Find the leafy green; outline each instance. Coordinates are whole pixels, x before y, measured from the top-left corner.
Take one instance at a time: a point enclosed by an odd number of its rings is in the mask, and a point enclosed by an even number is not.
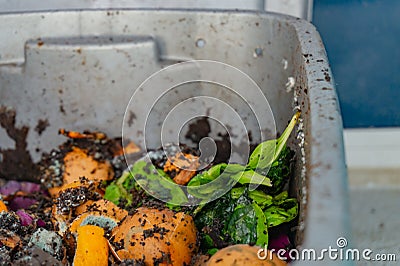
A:
[[[274,197],[258,189],[250,191],[247,186],[236,186],[231,191],[215,201],[205,204],[195,216],[195,220],[196,226],[201,233],[202,243],[202,248],[209,251],[215,248],[221,248],[224,244],[229,243],[255,244],[261,246],[268,244],[268,228],[293,220],[298,215],[298,204],[296,199],[288,198],[288,192],[284,191]]]
[[[292,221],[298,215],[298,204],[296,199],[288,198],[288,191],[282,191],[291,174],[291,161],[293,156],[292,151],[285,145],[300,115],[296,113],[283,133],[278,139],[264,142],[257,146],[251,155],[246,166],[234,164],[219,164],[196,176],[188,183],[188,192],[193,195],[204,197],[216,191],[216,187],[226,185],[233,185],[232,189],[226,194],[214,201],[202,205],[194,211],[196,225],[200,232],[203,240],[202,248],[214,253],[216,248],[220,248],[229,243],[255,244],[261,246],[268,245],[268,228]],[[208,184],[212,186],[194,190],[195,187],[201,187]],[[263,186],[258,188],[251,185],[255,184]],[[232,179],[236,183],[231,183]]]
[[[242,178],[243,171],[245,170],[245,166],[238,164],[227,164],[223,163],[214,166],[204,172],[199,174],[192,178],[188,185],[187,190],[189,194],[201,200],[207,201],[212,198],[217,198],[221,196],[227,192],[227,188],[231,188],[238,182],[246,182],[246,176]]]
[[[267,189],[269,194],[274,195],[282,191],[283,188],[288,181],[292,173],[292,164],[293,152],[288,147],[284,147],[279,157],[273,164],[269,170],[267,176],[271,180],[272,186]]]
[[[228,243],[226,238],[222,232],[225,223],[233,212],[235,207],[236,200],[233,200],[229,192],[221,197],[217,200],[208,203],[204,205],[200,205],[193,213],[195,224],[199,232],[201,241],[200,242],[200,247],[203,251],[207,252],[211,252],[217,249],[225,247]]]
[[[243,194],[244,192],[245,194],[246,187],[242,186],[240,187],[236,187],[231,189],[230,194],[231,192],[231,198],[234,200],[239,199]]]
[[[265,216],[262,210],[257,204],[254,203],[249,205],[245,205],[237,207],[231,216],[224,231],[231,236],[231,240],[235,243],[251,243],[259,245],[266,245],[268,242],[268,237],[267,224]]]
[[[287,191],[283,191],[277,195],[273,197],[273,201],[274,205],[282,205],[288,197],[289,196]]]
[[[171,203],[174,205],[180,205],[189,202],[185,194],[179,186],[175,183],[172,180],[168,175],[161,170],[157,169],[152,163],[144,161],[138,161],[131,167],[131,174],[135,179],[138,184],[150,195],[156,195],[158,199],[167,202]]]
[[[253,205],[245,205],[235,209],[235,210],[231,216],[224,231],[229,234],[231,238],[234,243],[255,243],[257,238],[257,218],[254,210]]]
[[[198,186],[209,183],[210,182],[214,180],[223,172],[227,165],[226,163],[221,163],[211,167],[211,168],[193,177],[188,184],[188,186]]]
[[[104,198],[118,205],[121,199],[125,199],[126,201],[129,206],[132,202],[132,195],[128,193],[129,188],[128,186],[124,186],[125,181],[131,179],[132,177],[130,173],[131,172],[125,171],[119,179],[113,182],[108,186],[106,188]]]
[[[297,200],[293,198],[289,198],[284,200],[278,204],[268,207],[264,212],[266,219],[267,219],[268,227],[272,227],[280,225],[280,224],[292,221],[298,214],[298,204]]]
[[[131,199],[127,194],[126,190],[123,188],[122,188],[114,183],[107,186],[105,193],[104,198],[116,204],[117,206],[119,203],[121,198],[123,198],[127,200],[129,205],[131,203]]]
[[[209,249],[207,253],[212,256],[213,255],[219,250],[216,248],[212,248],[210,249]]]
[[[273,204],[273,196],[269,195],[264,192],[260,190],[253,190],[248,192],[248,196],[257,204],[262,208],[264,208]]]
[[[290,165],[288,166],[289,151],[286,147],[286,143],[301,113],[297,112],[292,118],[288,126],[277,140],[269,140],[259,144],[250,156],[248,164],[245,166],[238,164],[229,164],[223,163],[215,165],[208,170],[196,175],[188,184],[188,193],[201,199],[205,199],[209,198],[210,194],[217,193],[220,189],[228,186],[232,186],[237,182],[241,184],[251,184],[252,191],[259,185],[263,185],[268,187],[272,187],[275,192],[280,191],[285,183],[290,172]],[[272,168],[271,174],[267,174],[270,167]],[[212,182],[214,182],[213,185],[206,186]],[[275,179],[271,180],[270,175]]]
[[[257,146],[251,155],[247,165],[221,163],[213,166],[209,169],[198,174],[191,179],[186,188],[191,201],[196,198],[201,204],[190,212],[201,235],[201,248],[210,254],[214,254],[218,249],[233,243],[254,244],[261,246],[268,245],[268,229],[293,220],[298,214],[298,204],[296,199],[289,198],[288,191],[282,191],[291,174],[291,161],[294,153],[285,145],[300,114],[296,113],[283,133],[278,139],[264,142]],[[113,182],[107,187],[105,198],[110,200],[117,204],[123,199],[130,204],[133,197],[128,193],[133,189],[144,189],[149,195],[157,195],[160,200],[166,201],[169,208],[177,208],[181,204],[190,202],[183,189],[175,184],[165,172],[157,168],[152,164],[145,161],[137,161],[131,168],[129,172],[124,173],[119,179]],[[208,203],[207,199],[214,198],[217,193],[222,194],[215,200]],[[252,185],[262,185],[256,188]],[[228,194],[226,188],[231,188]]]
[[[267,186],[272,186],[272,184],[269,178],[258,173],[253,170],[249,169],[251,170],[246,170],[243,172],[236,173],[236,174],[232,176],[233,179],[238,181],[239,183],[243,185],[246,184],[255,184]]]
[[[236,208],[237,199],[233,200],[229,192],[217,200],[211,202],[203,206],[201,210],[195,217],[195,221],[197,228],[203,228],[207,226],[214,227],[219,223],[223,224],[222,223],[227,220],[229,216],[233,213],[235,206]],[[220,229],[222,228],[217,228]]]
[[[249,158],[248,167],[252,169],[260,169],[260,170],[269,168],[278,157],[285,146],[288,139],[301,113],[297,112],[292,118],[289,124],[279,138],[275,140],[269,140],[262,143],[258,145]]]
[[[170,177],[163,171],[155,168],[153,164],[142,160],[135,162],[129,171],[125,172],[119,179],[111,183],[106,189],[104,198],[109,200],[117,204],[119,203],[121,199],[125,199],[128,203],[129,206],[132,201],[132,195],[127,192],[134,188],[138,189],[143,188],[149,195],[157,195],[159,200],[162,200],[169,203],[168,207],[172,207],[175,205],[187,204],[188,200],[182,189],[170,179]]]
[[[293,220],[298,215],[298,204],[296,199],[288,197],[288,192],[284,191],[274,197],[259,189],[250,191],[247,186],[236,186],[231,191],[215,201],[206,204],[196,213],[195,220],[196,226],[201,233],[202,241],[202,248],[209,251],[214,248],[221,248],[222,244],[231,243],[254,244],[261,246],[268,244],[268,228],[276,226]],[[203,233],[206,227],[207,233]]]
[[[264,213],[260,206],[255,203],[252,204],[257,218],[257,238],[256,245],[260,246],[264,246],[268,244],[268,226],[266,218]]]
[[[246,169],[246,166],[238,164],[228,164],[222,163],[212,167],[208,170],[195,176],[188,184],[188,193],[200,199],[210,199],[212,194],[214,198],[217,193],[226,193],[226,188],[233,187],[236,183],[245,184],[260,184],[266,186],[271,186],[271,181],[266,177],[250,169]]]

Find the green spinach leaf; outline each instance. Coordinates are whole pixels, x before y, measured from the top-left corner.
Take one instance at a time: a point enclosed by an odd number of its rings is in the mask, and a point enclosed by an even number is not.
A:
[[[275,140],[269,140],[262,143],[258,145],[251,155],[247,166],[251,169],[258,171],[269,168],[272,164],[276,161],[285,145],[300,115],[300,112],[297,112],[292,118],[289,124],[279,138]]]
[[[187,190],[189,194],[201,200],[207,200],[211,198],[215,198],[221,196],[226,193],[226,188],[232,188],[237,182],[234,177],[237,173],[241,173],[245,170],[245,166],[238,164],[224,164],[219,164],[212,167],[208,170],[202,173],[195,176],[188,184]]]
[[[140,185],[148,194],[153,195],[157,195],[159,200],[171,203],[174,205],[179,205],[184,204],[188,202],[186,195],[178,185],[172,181],[168,175],[161,170],[157,169],[152,163],[140,160],[135,163],[130,170],[131,174],[135,179],[138,185]]]
[[[132,196],[128,193],[132,188],[136,188],[138,190],[143,188],[149,195],[158,195],[159,199],[169,203],[169,207],[176,205],[184,204],[188,202],[186,195],[178,185],[174,183],[166,173],[160,169],[156,169],[154,165],[143,160],[140,160],[133,164],[130,170],[125,172],[119,179],[111,183],[106,189],[104,198],[118,204],[121,199],[127,200],[129,206],[132,201]]]
[[[272,186],[272,184],[269,178],[258,173],[253,170],[250,169],[243,172],[236,173],[236,174],[232,176],[233,179],[238,181],[239,183],[243,185],[246,184],[254,184],[268,186]]]
[[[119,179],[113,182],[109,185],[106,187],[104,198],[111,201],[112,202],[117,205],[118,205],[121,199],[125,199],[127,201],[128,205],[130,205],[132,201],[132,196],[128,193],[129,187],[127,189],[123,184],[126,180],[133,179],[130,173],[131,172],[125,171]]]
[[[272,227],[280,225],[280,224],[292,221],[298,214],[298,203],[296,199],[292,198],[284,200],[280,205],[274,205],[267,208],[264,212],[268,225],[268,227]]]
[[[244,205],[237,207],[231,216],[224,231],[229,234],[231,238],[234,243],[245,243],[249,244],[254,243],[258,245],[264,245],[268,243],[268,233],[266,219],[264,214],[260,207],[255,203],[253,203],[248,205]]]
[[[264,175],[265,173],[270,180],[273,186],[267,188],[266,190],[269,194],[274,195],[282,191],[284,187],[287,183],[289,179],[292,174],[292,169],[293,151],[288,148],[289,147],[284,147],[278,159],[273,164],[267,173],[260,172]]]
[[[263,209],[268,206],[272,205],[273,203],[273,196],[269,195],[264,192],[260,190],[251,190],[253,191],[248,191],[248,196]]]

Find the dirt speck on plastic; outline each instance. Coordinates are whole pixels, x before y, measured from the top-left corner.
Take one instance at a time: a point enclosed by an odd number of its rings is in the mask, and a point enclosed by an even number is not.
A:
[[[39,119],[38,122],[37,127],[36,125],[35,130],[40,136],[46,129],[46,128],[50,125],[47,119]]]
[[[33,162],[32,158],[27,150],[27,143],[26,139],[29,131],[29,127],[23,126],[20,128],[16,128],[16,114],[15,110],[2,106],[0,108],[0,126],[5,129],[9,137],[15,141],[15,149],[3,149],[0,145],[0,154],[2,155],[2,159],[0,163],[0,176],[6,179],[24,180],[37,182],[38,170],[37,166]]]
[[[131,127],[135,119],[137,118],[135,113],[131,111],[129,111],[129,115],[128,120],[127,122],[129,127]]]

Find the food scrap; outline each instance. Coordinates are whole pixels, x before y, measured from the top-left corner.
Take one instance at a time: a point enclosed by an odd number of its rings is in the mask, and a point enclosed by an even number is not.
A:
[[[222,249],[215,253],[206,264],[206,266],[220,266],[241,265],[245,265],[252,264],[250,265],[269,266],[284,266],[288,264],[281,260],[274,254],[267,250],[262,252],[267,252],[267,254],[262,254],[261,259],[258,257],[259,253],[260,247],[247,245],[248,244],[236,244]]]
[[[7,213],[8,209],[6,205],[3,201],[0,200],[0,212],[5,211],[6,211]]]
[[[104,229],[100,227],[92,225],[82,225],[77,230],[77,243],[75,255],[73,263],[74,266],[83,266],[90,265],[107,266],[108,264],[108,255],[109,251],[107,241],[104,235]]]
[[[157,210],[153,208],[139,207],[134,215],[128,217],[122,221],[120,225],[114,228],[112,234],[112,242],[118,247],[116,252],[120,259],[133,259],[138,261],[142,261],[147,265],[189,265],[192,258],[197,252],[197,234],[194,222],[191,216],[182,212],[174,212],[168,209]]]
[[[261,260],[256,255],[260,248],[282,246],[290,248],[293,237],[290,231],[298,215],[298,201],[289,195],[287,187],[293,174],[294,153],[286,144],[299,116],[297,112],[280,138],[261,143],[254,149],[246,165],[222,163],[211,163],[207,168],[201,169],[200,151],[181,144],[170,144],[166,147],[144,152],[134,142],[110,137],[103,133],[86,131],[82,133],[60,129],[59,133],[67,138],[66,142],[44,156],[37,166],[40,171],[37,183],[12,181],[13,177],[0,181],[0,257],[5,265],[43,264],[62,265],[230,265],[234,263],[254,265],[288,265],[267,251],[271,259]],[[209,203],[206,199],[216,190],[212,186],[202,190],[200,185],[209,184],[222,176],[234,185],[227,193]],[[134,164],[127,166],[124,159],[125,155],[135,157]],[[158,198],[153,197],[153,192],[157,192]],[[151,161],[142,160],[147,156]]]

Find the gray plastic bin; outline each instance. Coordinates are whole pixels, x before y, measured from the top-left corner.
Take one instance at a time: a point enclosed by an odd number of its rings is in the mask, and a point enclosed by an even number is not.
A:
[[[301,213],[297,230],[297,247],[302,248],[314,248],[318,251],[331,246],[336,248],[336,241],[340,236],[350,240],[349,229],[347,182],[342,135],[342,122],[334,84],[323,44],[315,28],[304,20],[277,14],[258,12],[167,10],[91,10],[0,14],[0,105],[16,111],[16,129],[28,128],[26,139],[27,149],[35,162],[41,154],[63,142],[64,138],[56,134],[60,127],[77,130],[91,129],[103,131],[111,136],[120,136],[125,109],[131,96],[141,83],[153,73],[171,64],[194,59],[206,59],[218,61],[234,66],[250,76],[261,88],[271,107],[275,120],[277,132],[282,132],[297,105],[302,110],[302,126],[295,131],[301,140],[291,139],[298,156],[293,191],[301,203]],[[24,140],[10,138],[4,129],[0,128],[1,150],[22,148]],[[295,264],[337,265],[351,263],[326,257],[324,261],[300,261]],[[289,81],[294,82],[294,89],[286,90]],[[274,124],[260,125],[267,130]],[[0,166],[4,161],[4,153],[0,158]],[[235,127],[236,120],[230,126]]]

